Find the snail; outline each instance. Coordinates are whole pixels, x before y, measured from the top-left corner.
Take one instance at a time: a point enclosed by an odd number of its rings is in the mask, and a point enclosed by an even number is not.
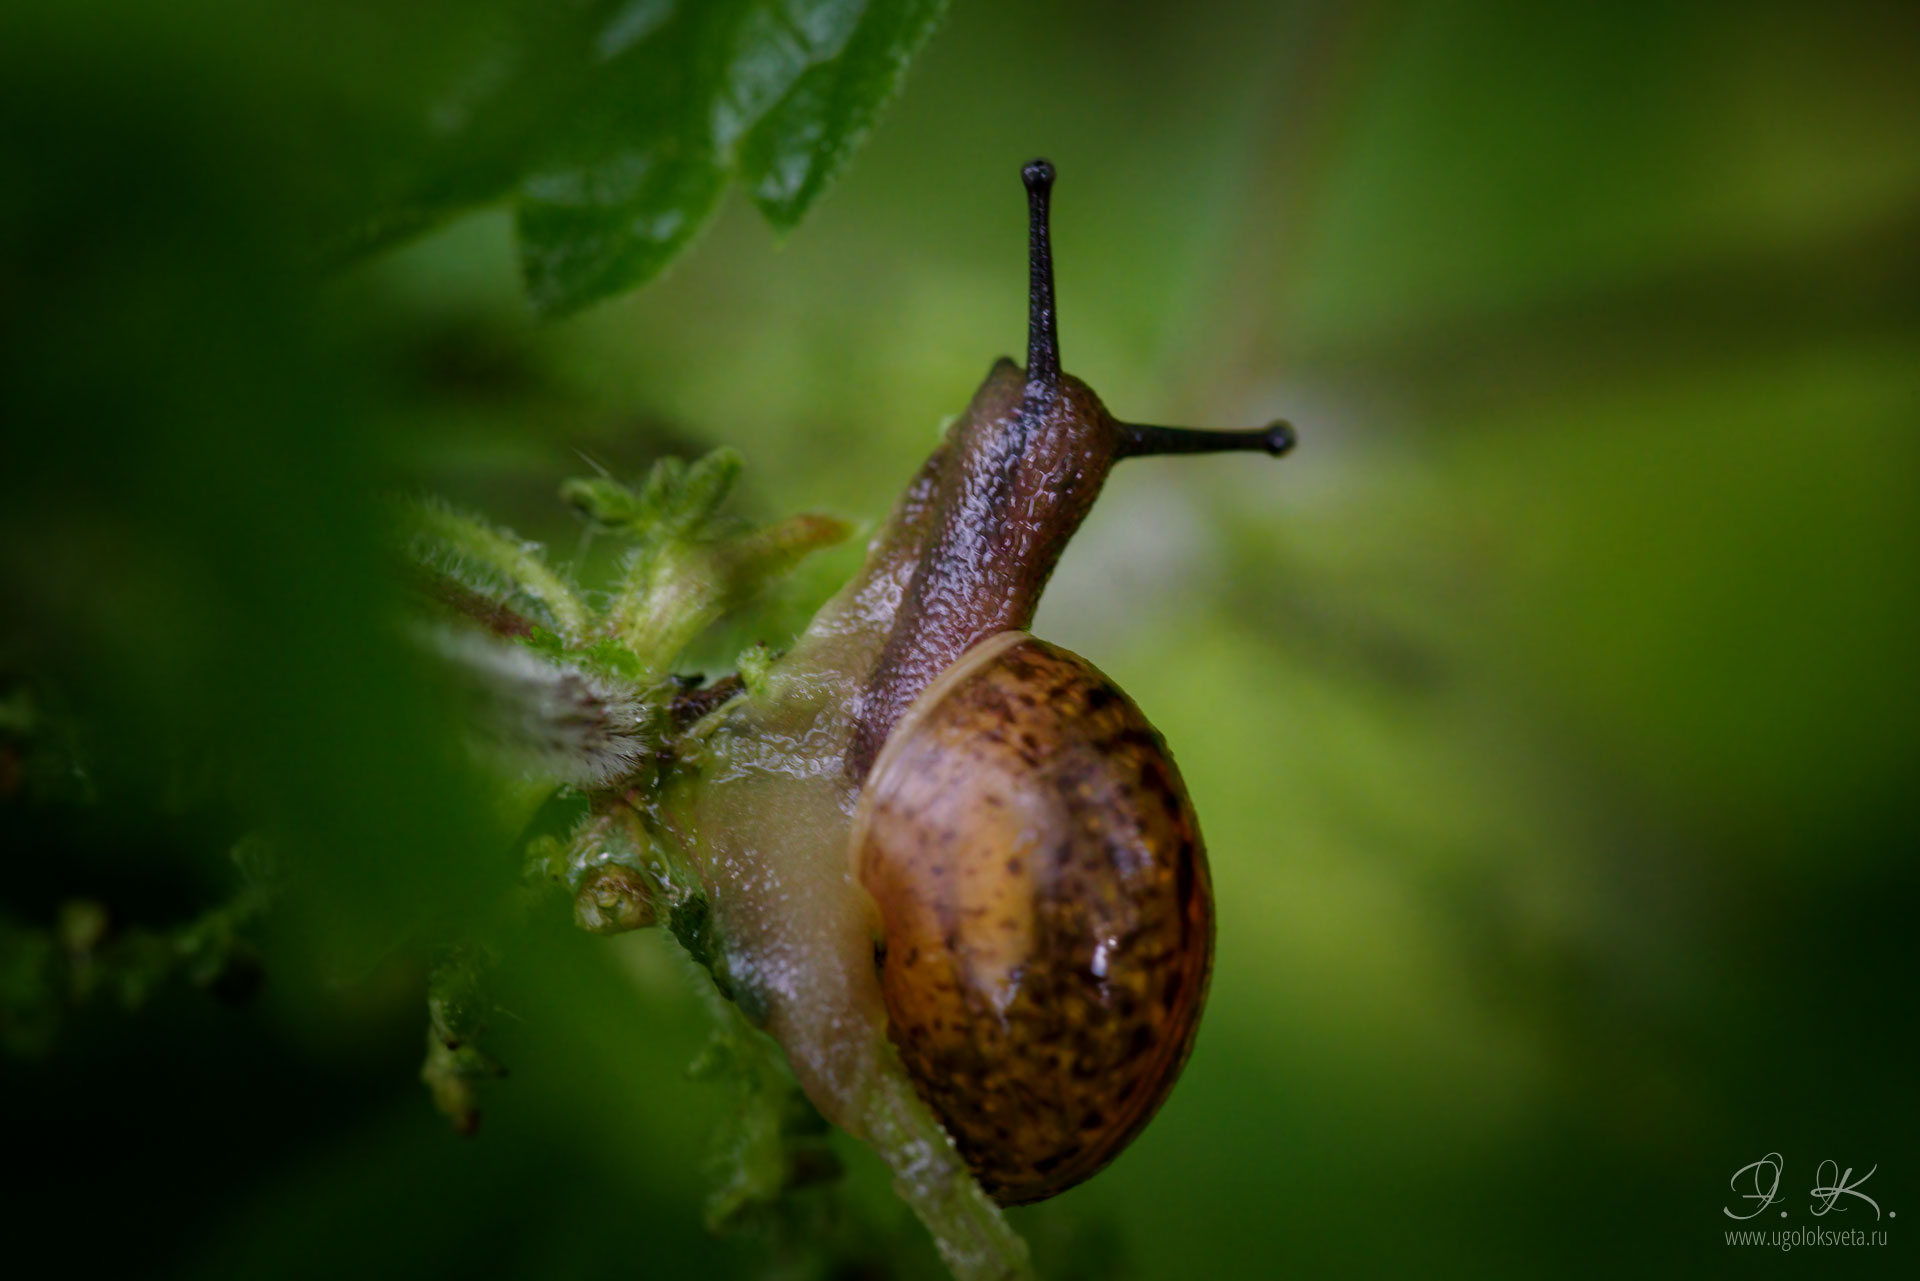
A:
[[[680,838],[696,846],[727,950],[730,987],[786,1049],[800,1083],[825,1114],[883,1149],[913,1108],[887,1089],[893,1056],[987,1194],[1004,1205],[1042,1200],[1091,1177],[1136,1137],[1168,1094],[1193,1045],[1211,974],[1214,924],[1210,876],[1194,810],[1165,743],[1128,697],[1085,659],[1026,634],[1043,587],[1117,461],[1156,454],[1288,451],[1294,435],[1284,422],[1248,431],[1194,431],[1123,424],[1059,364],[1049,226],[1053,166],[1039,159],[1023,167],[1031,220],[1027,367],[1002,357],[914,479],[852,582],[820,611],[793,649],[692,730],[696,779],[674,813]]]

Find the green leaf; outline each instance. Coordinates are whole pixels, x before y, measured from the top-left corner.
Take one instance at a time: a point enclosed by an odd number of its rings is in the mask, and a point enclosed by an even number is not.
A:
[[[895,0],[872,4],[840,55],[812,64],[751,133],[742,148],[740,167],[743,180],[751,184],[753,200],[770,222],[785,230],[795,226],[864,140],[881,109],[896,91],[908,64],[932,32],[946,8],[946,0]]]
[[[522,268],[532,302],[550,314],[572,311],[651,278],[683,251],[711,215],[731,176],[741,175],[769,220],[782,229],[794,226],[850,157],[946,7],[943,0],[601,0],[566,6],[499,0],[489,20],[448,36],[460,50],[422,97],[418,116],[429,122],[379,181],[371,207],[356,211],[340,239],[344,248],[364,251],[425,229],[466,207],[510,193],[515,202]]]
[[[715,513],[736,484],[743,462],[739,452],[724,446],[690,462],[672,454],[656,460],[638,491],[608,476],[569,479],[561,484],[561,497],[603,529],[624,533],[650,546],[700,537],[714,519]]]
[[[531,175],[522,186],[517,222],[523,275],[530,300],[542,312],[563,315],[654,277],[682,250],[711,213],[725,180],[714,157],[673,136],[656,136],[625,145],[617,144]]]

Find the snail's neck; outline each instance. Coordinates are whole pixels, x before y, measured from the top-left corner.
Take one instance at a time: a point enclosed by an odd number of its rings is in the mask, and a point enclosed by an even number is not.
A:
[[[932,481],[924,503],[881,544],[900,588],[897,604],[859,698],[848,764],[853,778],[863,778],[898,718],[922,690],[973,646],[990,635],[1029,627],[1042,592],[1066,546],[1092,506],[1116,457],[1118,434],[1096,396],[1078,380],[1065,378],[1054,388],[1035,388],[1010,360],[998,363],[921,477]]]

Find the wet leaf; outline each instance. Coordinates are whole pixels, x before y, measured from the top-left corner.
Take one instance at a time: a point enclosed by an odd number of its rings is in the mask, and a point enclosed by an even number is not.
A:
[[[781,230],[796,225],[858,147],[946,7],[945,0],[603,0],[561,8],[503,0],[485,21],[466,18],[445,70],[418,105],[425,126],[411,155],[392,162],[381,199],[354,218],[346,249],[371,249],[418,232],[465,208],[505,196],[515,202],[522,266],[530,298],[542,311],[564,314],[658,275],[698,233],[734,175],[749,184],[757,206]]]

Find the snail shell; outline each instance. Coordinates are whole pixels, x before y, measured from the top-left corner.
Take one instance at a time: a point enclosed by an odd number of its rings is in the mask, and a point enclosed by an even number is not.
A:
[[[989,1194],[1005,1205],[1041,1200],[1085,1180],[1109,1163],[1146,1125],[1172,1087],[1192,1047],[1210,976],[1214,928],[1210,878],[1194,812],[1164,742],[1128,697],[1084,659],[1019,631],[995,634],[969,650],[915,700],[887,738],[863,790],[851,837],[856,872],[878,907],[885,942],[879,970],[892,1038],[908,1072]]]

